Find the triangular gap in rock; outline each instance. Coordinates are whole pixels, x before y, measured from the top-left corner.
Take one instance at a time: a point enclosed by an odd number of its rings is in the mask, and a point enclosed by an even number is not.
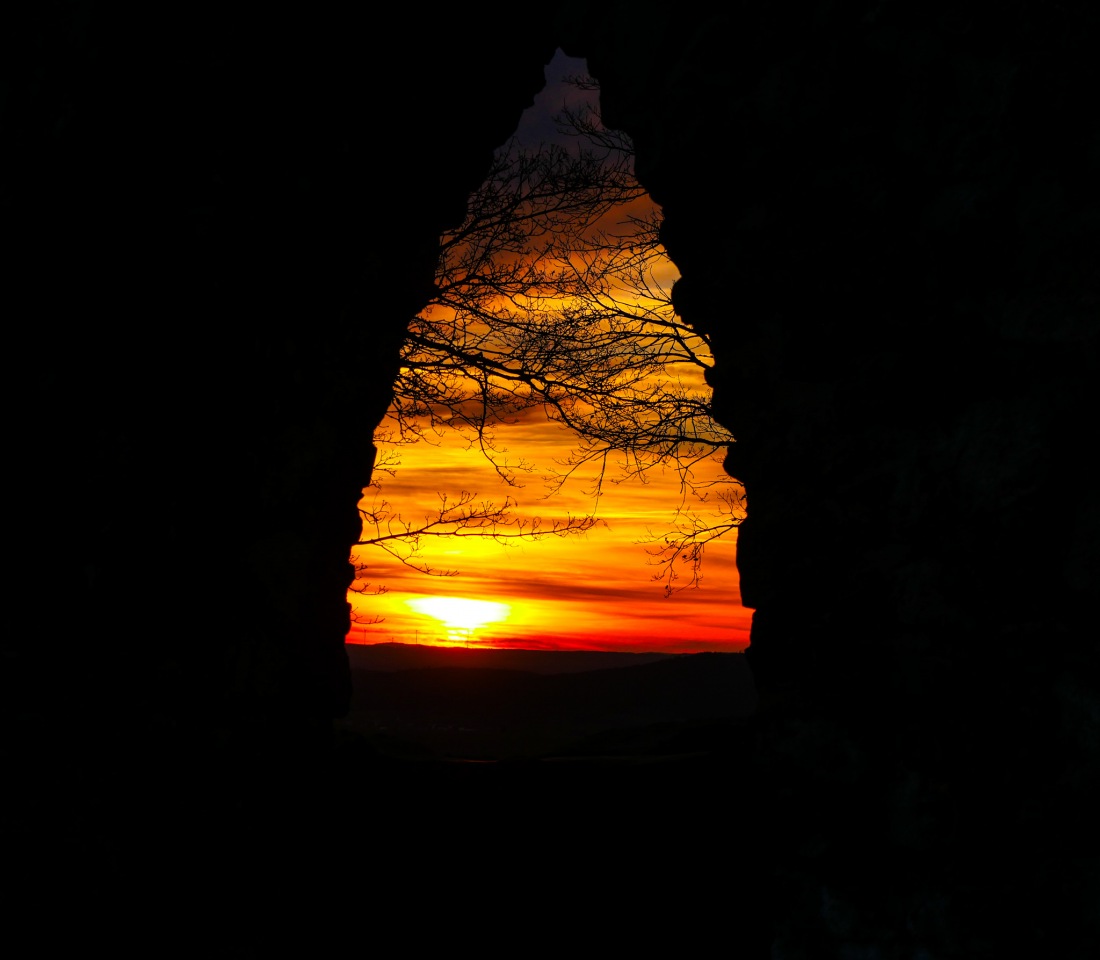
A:
[[[411,323],[407,355],[388,416],[379,429],[380,466],[362,501],[365,544],[356,547],[350,642],[658,652],[741,651],[747,644],[750,614],[740,603],[734,557],[737,524],[743,512],[740,487],[721,468],[728,434],[707,417],[707,344],[677,321],[669,296],[677,271],[655,237],[660,212],[634,178],[630,140],[600,125],[598,90],[587,78],[586,62],[559,52],[546,69],[547,85],[523,115],[514,139],[497,150],[498,164],[471,201],[467,223],[442,238],[438,298]]]

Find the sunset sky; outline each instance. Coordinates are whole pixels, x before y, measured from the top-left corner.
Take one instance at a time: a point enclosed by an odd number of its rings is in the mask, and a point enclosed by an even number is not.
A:
[[[400,563],[377,546],[356,547],[364,592],[350,592],[354,621],[347,640],[354,643],[409,642],[558,649],[576,648],[644,652],[736,651],[747,646],[751,611],[741,607],[735,565],[735,531],[707,546],[699,586],[687,586],[667,596],[660,578],[664,568],[655,562],[653,540],[675,527],[677,506],[683,499],[679,474],[672,469],[605,486],[596,511],[600,523],[585,534],[501,543],[478,537],[444,537],[422,542],[414,560],[454,576],[428,576]],[[572,479],[550,498],[538,472],[528,477],[521,488],[507,487],[477,451],[468,450],[464,438],[451,434],[437,444],[422,442],[401,447],[395,476],[376,474],[379,488],[366,490],[365,504],[383,497],[391,511],[414,523],[437,512],[441,493],[453,499],[465,492],[500,505],[511,496],[518,516],[542,518],[545,527],[555,519],[591,515],[595,506],[589,490],[594,473]],[[545,469],[567,456],[574,444],[570,434],[541,416],[523,416],[518,424],[497,429],[497,441],[513,455]],[[534,143],[556,137],[550,118],[564,103],[593,95],[563,84],[563,77],[586,73],[584,62],[559,55],[547,68],[547,87],[525,114],[517,133],[524,143]],[[696,480],[725,479],[718,456],[696,469]],[[677,274],[670,262],[663,282],[670,284]]]

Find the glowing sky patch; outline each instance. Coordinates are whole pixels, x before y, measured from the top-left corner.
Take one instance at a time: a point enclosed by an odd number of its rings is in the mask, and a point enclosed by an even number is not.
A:
[[[611,464],[598,503],[590,495],[597,473],[583,469],[549,499],[539,471],[518,477],[520,486],[506,486],[486,461],[461,436],[445,435],[433,441],[395,448],[400,460],[394,476],[375,474],[378,490],[368,491],[364,503],[381,496],[393,511],[414,525],[437,511],[439,494],[475,493],[477,501],[512,502],[514,515],[546,523],[595,513],[603,521],[584,535],[505,543],[473,537],[424,539],[404,563],[377,547],[361,546],[352,551],[364,590],[351,592],[352,626],[347,639],[355,643],[415,642],[559,649],[621,650],[642,653],[740,650],[747,646],[752,611],[742,607],[735,561],[736,529],[706,547],[701,584],[666,595],[661,577],[668,571],[653,556],[662,536],[676,528],[686,493],[679,474],[673,469],[651,471],[644,479],[621,479]],[[495,431],[498,449],[507,452],[509,462],[528,461],[545,466],[564,462],[575,448],[575,438],[534,408]],[[553,137],[553,128],[545,119],[578,91],[561,85],[560,77],[586,73],[584,62],[560,56],[547,67],[548,88],[537,100],[545,117],[528,110],[518,133],[532,139]],[[722,468],[723,450],[694,466],[696,488],[730,480]],[[673,372],[693,388],[706,389],[701,370],[680,365]],[[679,274],[670,260],[660,278],[669,287]],[[704,515],[716,516],[713,505],[691,502]],[[678,587],[690,582],[690,569],[680,566]],[[415,570],[418,565],[449,576],[432,577]],[[378,446],[384,454],[388,446],[379,436]]]
[[[448,626],[464,630],[472,630],[489,623],[505,620],[511,608],[505,603],[446,596],[430,596],[406,600],[407,605],[418,612],[434,618]]]

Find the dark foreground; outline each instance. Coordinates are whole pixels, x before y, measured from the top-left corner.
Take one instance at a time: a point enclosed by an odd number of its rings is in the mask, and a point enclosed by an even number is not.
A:
[[[743,655],[724,653],[661,655],[572,651],[484,650],[384,644],[348,647],[355,691],[350,714],[339,728],[365,737],[380,754],[421,760],[462,761],[570,760],[638,761],[707,751],[716,726],[752,715],[757,701],[750,670]]]
[[[975,765],[943,783],[912,782],[885,734],[881,746],[767,700],[757,703],[746,660],[735,654],[643,658],[394,649],[351,650],[356,692],[351,715],[333,727],[279,730],[267,722],[202,732],[122,718],[113,728],[72,716],[41,717],[5,758],[4,864],[10,885],[5,914],[12,930],[31,929],[34,949],[17,955],[70,956],[106,945],[114,957],[345,957],[379,949],[387,954],[477,950],[525,956],[563,950],[780,960],[1002,958],[1017,939],[1044,945],[1042,957],[1093,957],[1097,871],[1071,841],[1084,814],[1071,794],[1047,802],[1062,815],[1022,822],[1019,803],[990,776],[1000,767]]]
[[[717,937],[740,944],[738,956],[766,956],[754,793],[742,745],[754,689],[743,657],[731,654],[646,657],[506,652],[488,661],[476,651],[421,650],[351,651],[356,695],[351,715],[330,729],[281,731],[260,723],[249,729],[199,732],[126,718],[110,729],[65,716],[43,717],[9,756],[3,850],[7,874],[17,879],[6,916],[34,928],[35,955],[60,956],[108,942],[114,956],[342,957],[385,943],[393,953],[458,945],[471,936],[517,955],[570,948],[591,937],[606,950],[657,945],[696,954]]]

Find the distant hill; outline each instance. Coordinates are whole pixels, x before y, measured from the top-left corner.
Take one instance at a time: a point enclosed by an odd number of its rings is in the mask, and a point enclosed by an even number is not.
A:
[[[576,650],[557,651],[517,649],[449,647],[423,644],[381,643],[377,644],[346,644],[352,669],[388,671],[440,667],[470,667],[517,670],[536,673],[567,673],[638,665],[684,655],[674,654]]]
[[[543,651],[451,648],[397,644],[347,647],[353,676],[352,708],[345,727],[372,738],[386,752],[470,759],[492,759],[590,753],[596,749],[635,754],[691,751],[701,728],[750,716],[756,707],[756,691],[749,666],[742,653],[640,654],[591,651]]]

